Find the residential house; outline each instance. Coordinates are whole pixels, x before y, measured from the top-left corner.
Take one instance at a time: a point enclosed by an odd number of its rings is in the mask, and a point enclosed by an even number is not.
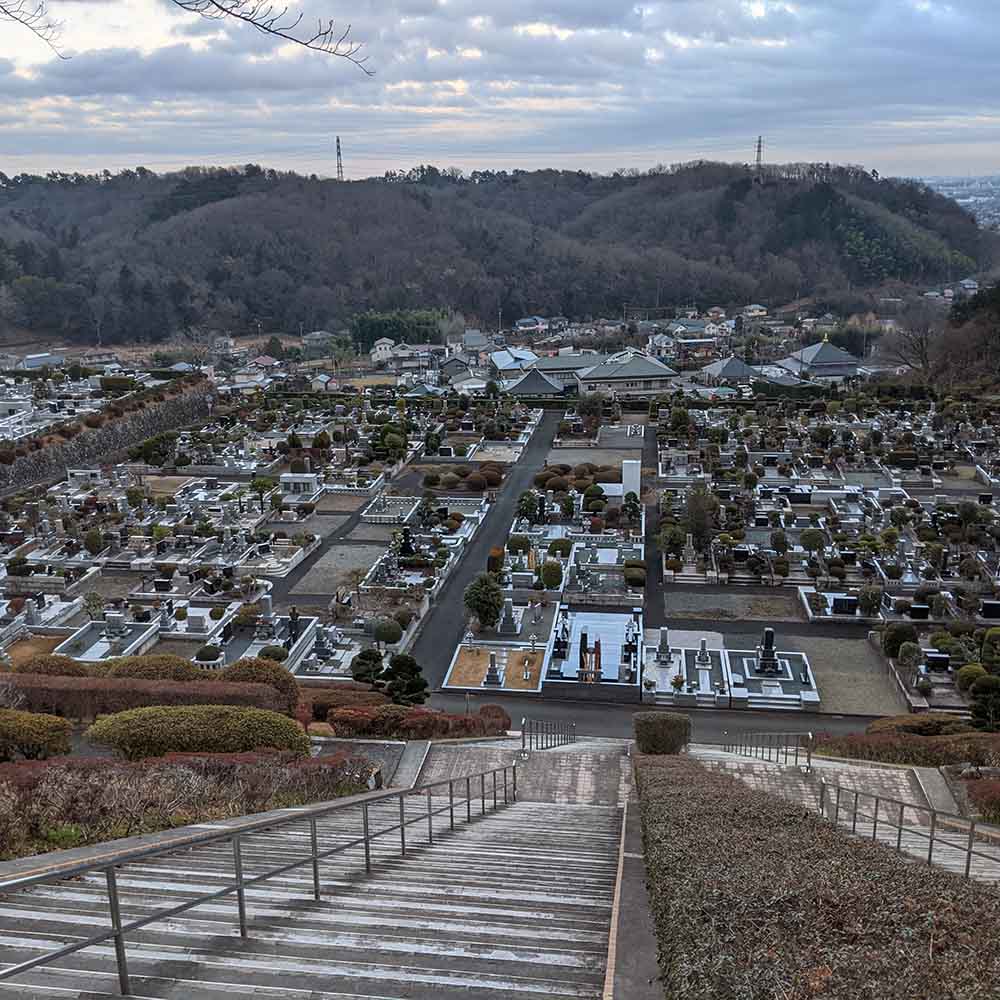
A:
[[[499,378],[510,378],[532,366],[538,360],[538,356],[531,350],[511,347],[501,349],[490,354],[489,359],[490,371]]]
[[[323,393],[337,391],[337,383],[331,375],[324,373],[320,373],[313,375],[310,379],[310,391]]]
[[[716,386],[724,384],[734,385],[750,383],[759,376],[757,371],[735,356],[730,357],[713,362],[700,370],[697,377],[707,385]]]
[[[577,372],[590,368],[605,360],[607,356],[591,351],[574,352],[570,351],[561,351],[553,356],[539,357],[531,366],[530,370],[538,371],[548,378],[564,387],[568,386],[575,389],[577,384],[576,376]]]
[[[370,351],[370,360],[373,365],[385,364],[391,359],[394,346],[394,340],[387,338],[379,338],[374,342]]]
[[[535,368],[530,368],[522,375],[510,382],[505,383],[503,387],[504,394],[516,397],[554,397],[564,395],[565,385]]]
[[[65,357],[62,353],[52,352],[43,352],[45,353],[31,354],[23,357],[16,367],[22,370],[34,370],[46,367],[61,367],[65,361]]]
[[[625,350],[609,357],[598,365],[576,372],[579,393],[599,392],[616,397],[656,395],[671,391],[678,373],[657,359],[633,350]]]
[[[834,380],[838,381],[858,376],[859,359],[831,343],[825,338],[821,341],[802,349],[783,359],[776,361],[778,365],[797,377],[807,376],[812,379]]]

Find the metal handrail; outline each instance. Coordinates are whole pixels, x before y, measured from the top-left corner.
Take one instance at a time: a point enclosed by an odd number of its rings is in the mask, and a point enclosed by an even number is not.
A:
[[[533,750],[543,750],[565,745],[576,742],[576,724],[554,721],[530,719],[523,716],[521,726],[522,752]]]
[[[740,731],[730,736],[726,731],[723,746],[725,751],[771,762],[789,764],[799,767],[801,759],[807,771],[811,771],[812,752],[814,743],[812,731],[793,732]]]
[[[8,893],[42,883],[58,881],[88,873],[105,873],[110,928],[35,958],[0,970],[0,982],[113,938],[120,991],[127,996],[131,992],[126,949],[126,935],[160,920],[168,919],[203,904],[235,894],[241,938],[248,937],[245,889],[308,864],[312,870],[312,899],[321,900],[320,861],[363,844],[366,873],[372,872],[371,843],[378,836],[399,832],[401,857],[406,855],[406,828],[426,821],[430,844],[434,841],[433,817],[449,812],[449,830],[455,830],[456,805],[465,804],[466,822],[472,822],[474,798],[479,800],[479,817],[497,811],[501,804],[517,802],[517,776],[516,763],[470,775],[428,783],[412,789],[365,794],[317,806],[280,810],[284,815],[240,823],[237,831],[230,827],[214,831],[199,831],[197,835],[171,839],[170,843],[156,847],[127,848],[106,854],[90,862],[55,865],[0,881],[0,893]],[[127,864],[197,847],[228,842],[232,844],[234,881],[212,892],[128,922],[122,923],[115,869]],[[243,873],[242,840],[249,834],[286,827],[308,821],[310,829],[310,851],[307,855],[250,878]],[[361,835],[329,849],[319,850],[317,820],[332,813],[361,806]],[[369,807],[394,800],[399,801],[399,822],[378,830],[371,830]],[[425,794],[427,810],[407,819],[405,799]],[[448,788],[448,804],[434,808],[431,791]],[[464,784],[465,797],[455,797],[455,786]]]
[[[927,840],[928,844],[926,861],[928,866],[933,865],[934,846],[954,848],[965,853],[964,878],[970,878],[972,857],[982,858],[997,865],[1000,860],[996,855],[975,850],[973,846],[976,841],[977,821],[951,812],[851,788],[823,779],[820,783],[819,812],[824,819],[829,818],[836,827],[842,824],[841,813],[844,825],[849,821],[852,833],[856,833],[859,819],[872,822],[872,840],[876,840],[880,823],[896,830],[895,849],[898,854],[903,852],[902,838],[904,831]],[[926,833],[919,824],[906,824],[905,813],[907,809],[930,816]],[[949,824],[958,826],[957,834],[965,834],[963,842],[959,843],[945,839],[939,831],[949,829]],[[869,815],[859,808],[866,798],[872,802],[872,811]],[[889,808],[880,816],[881,805],[896,807],[896,819],[895,823]],[[851,802],[842,806],[843,792]],[[828,805],[833,809],[832,817],[828,816]]]

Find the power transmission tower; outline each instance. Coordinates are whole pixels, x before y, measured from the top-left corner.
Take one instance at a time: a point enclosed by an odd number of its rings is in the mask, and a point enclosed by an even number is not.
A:
[[[758,174],[761,172],[763,163],[763,140],[762,136],[758,136],[756,147],[756,155],[755,159],[756,171]]]
[[[337,181],[344,182],[344,176],[341,147],[341,141],[339,135],[336,138],[336,151],[337,173]]]

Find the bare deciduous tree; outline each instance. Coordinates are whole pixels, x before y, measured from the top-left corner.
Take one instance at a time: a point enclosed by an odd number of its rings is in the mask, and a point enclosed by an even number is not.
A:
[[[891,363],[904,366],[916,375],[925,386],[931,382],[936,367],[941,328],[941,316],[925,306],[921,305],[907,310],[900,319],[898,328],[885,337],[880,346],[881,353]]]
[[[368,75],[374,75],[365,65],[368,56],[362,54],[362,43],[350,39],[351,24],[342,29],[336,27],[333,20],[319,20],[313,30],[304,26],[303,15],[264,0],[171,0],[177,7],[210,19],[232,19],[250,26],[259,32],[308,49],[348,60]],[[67,58],[57,47],[63,25],[49,14],[45,0],[0,0],[0,21],[10,21],[30,31],[50,46],[60,58]]]

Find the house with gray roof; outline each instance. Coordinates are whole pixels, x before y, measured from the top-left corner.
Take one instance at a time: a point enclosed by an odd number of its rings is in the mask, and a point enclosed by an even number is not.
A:
[[[531,350],[513,347],[495,351],[489,355],[490,371],[502,378],[509,378],[525,370],[538,360],[537,355]]]
[[[531,368],[518,378],[503,385],[503,394],[519,397],[554,397],[564,395],[565,386],[537,369]]]
[[[733,355],[713,362],[700,369],[698,379],[709,385],[717,386],[724,383],[732,385],[741,384],[749,384],[754,378],[759,378],[759,374],[742,360]]]
[[[533,364],[531,368],[542,373],[548,378],[564,386],[576,386],[576,372],[595,366],[607,359],[605,354],[585,352],[561,352],[554,356],[539,357]]]
[[[831,343],[825,338],[821,341],[804,348],[783,359],[777,360],[777,364],[792,374],[799,377],[807,376],[811,379],[839,380],[856,377],[858,373],[859,359]]]
[[[671,391],[675,385],[674,381],[678,373],[659,360],[634,350],[626,350],[610,356],[601,363],[575,373],[579,393],[599,392],[618,397],[656,395]]]

